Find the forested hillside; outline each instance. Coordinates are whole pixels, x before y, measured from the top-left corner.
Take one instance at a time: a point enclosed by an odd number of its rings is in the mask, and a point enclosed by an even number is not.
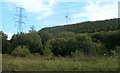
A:
[[[96,21],[91,21],[79,23],[70,25],[59,26],[51,27],[44,28],[38,32],[40,33],[45,31],[55,34],[57,34],[62,31],[67,31],[77,33],[90,33],[102,31],[106,31],[111,30],[112,31],[113,30],[117,30],[118,28],[119,23],[118,25],[118,19],[110,19],[110,20]]]
[[[120,48],[120,32],[118,29],[118,19],[109,19],[111,20],[97,21],[91,22],[87,22],[70,25],[58,26],[54,27],[44,28],[42,30],[38,31],[30,31],[29,33],[25,33],[17,34],[13,35],[12,39],[11,40],[7,40],[7,35],[2,32],[2,43],[3,41],[2,48],[2,53],[8,53],[12,55],[17,55],[22,53],[24,54],[22,55],[27,54],[22,52],[24,51],[28,51],[27,53],[31,53],[33,54],[38,53],[42,55],[46,55],[63,56],[70,56],[74,53],[83,53],[86,55],[101,55],[105,54],[112,55]],[[18,50],[21,50],[16,48],[24,48],[23,50],[20,51]],[[26,50],[25,50],[24,49],[29,48]]]
[[[2,36],[2,44],[3,64],[3,71],[22,71],[26,70],[27,71],[31,70],[40,71],[38,70],[45,71],[49,70],[58,71],[65,71],[69,70],[78,71],[90,71],[94,70],[103,71],[113,71],[118,70],[118,59],[120,51],[120,31],[118,28],[118,19],[110,19],[112,20],[97,21],[91,22],[87,22],[70,25],[60,26],[45,28],[39,31],[30,30],[29,33],[14,34],[11,39],[12,40],[7,40],[7,35],[3,33],[5,32],[0,32]]]

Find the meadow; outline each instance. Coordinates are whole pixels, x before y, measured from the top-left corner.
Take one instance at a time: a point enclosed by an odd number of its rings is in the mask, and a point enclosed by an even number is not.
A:
[[[2,70],[2,54],[0,52],[0,73]]]
[[[115,57],[111,56],[109,57],[105,56],[101,56],[97,57],[93,56],[88,56],[72,57],[73,58],[67,57],[48,57],[36,55],[32,55],[25,57],[15,57],[5,54],[1,57],[3,57],[2,61],[3,61],[2,65],[3,67],[3,71],[117,71],[118,69],[118,58],[114,56]]]

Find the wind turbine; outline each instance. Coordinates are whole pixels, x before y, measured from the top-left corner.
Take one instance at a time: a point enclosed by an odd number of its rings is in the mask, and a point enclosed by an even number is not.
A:
[[[67,15],[65,17],[66,23],[68,26],[69,21],[72,22],[68,15],[68,11],[69,12],[67,7]]]

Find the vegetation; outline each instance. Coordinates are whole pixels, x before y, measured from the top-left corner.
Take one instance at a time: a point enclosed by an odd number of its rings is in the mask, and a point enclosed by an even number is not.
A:
[[[65,31],[77,33],[92,33],[102,31],[109,31],[118,30],[119,28],[118,27],[120,24],[118,24],[118,19],[110,19],[110,20],[96,21],[89,21],[75,24],[69,25],[60,26],[52,27],[43,28],[43,29],[38,32],[41,33],[46,31],[53,34],[58,35],[58,33],[63,32],[61,31]]]
[[[26,46],[20,47],[22,46],[18,46],[12,53],[13,57],[14,56],[24,57],[30,54],[30,52]]]
[[[0,52],[0,71],[2,71],[2,54]]]
[[[0,54],[2,51],[2,32],[0,32],[0,47],[1,45],[0,50]]]
[[[51,57],[45,57],[37,55],[33,55],[25,57],[14,57],[7,55],[3,55],[3,71],[117,71],[118,69],[118,61],[117,57],[107,57],[103,56],[105,57],[98,56],[100,57],[86,56],[82,56],[70,58],[68,57],[55,57],[49,58]]]
[[[7,35],[2,32],[0,32],[0,33],[2,36],[0,38],[2,38],[2,39],[0,43],[2,44],[2,49],[3,47],[2,51],[3,55],[4,53],[8,53],[8,52],[10,45],[10,43],[7,39]]]
[[[3,49],[2,53],[5,54],[5,53],[12,54],[12,53],[16,48],[16,47],[20,46],[24,46],[28,47],[29,50],[31,54],[33,54],[37,53],[43,55],[47,54],[45,53],[51,54],[57,56],[71,56],[71,52],[72,53],[76,51],[80,51],[86,55],[101,55],[105,54],[110,55],[114,54],[110,51],[117,51],[116,46],[120,46],[120,32],[117,27],[118,25],[116,21],[119,19],[112,19],[110,20],[99,21],[93,22],[86,22],[78,24],[70,25],[60,26],[49,28],[45,28],[37,32],[35,31],[30,31],[29,33],[25,33],[17,34],[13,35],[12,39],[11,40],[7,40],[7,35],[2,32],[1,31],[2,37],[3,46],[2,44]],[[89,26],[93,28],[92,30],[91,28],[85,29],[84,27],[88,27]],[[82,31],[83,27],[84,28],[84,32]],[[67,31],[67,29],[70,29],[70,31]],[[109,31],[113,29],[115,31]],[[101,29],[104,27],[105,30]],[[107,25],[110,24],[111,26]],[[62,31],[58,30],[61,29]],[[101,31],[97,30],[100,29]],[[97,31],[95,31],[96,28]],[[54,33],[55,31],[56,33],[56,34]],[[77,29],[78,28],[79,26],[79,29]],[[76,32],[76,28],[77,30]],[[111,27],[112,26],[114,27]],[[111,29],[108,29],[109,28]],[[54,30],[55,29],[57,30]],[[62,30],[63,29],[65,30]],[[94,32],[93,30],[94,29]],[[61,33],[58,33],[59,32]]]
[[[95,42],[99,42],[104,43],[102,44],[106,47],[105,51],[109,53],[107,54],[112,54],[110,53],[113,49],[114,50],[118,51],[117,50],[115,47],[120,45],[120,36],[119,38],[120,34],[120,30],[118,31],[105,31],[93,33],[91,36]]]
[[[11,41],[11,45],[12,45],[10,50],[9,48],[9,53],[13,53],[11,52],[18,46],[27,46],[29,49],[31,53],[38,53],[43,54],[43,48],[42,44],[41,39],[37,32],[32,32],[28,33],[25,33],[14,35],[10,41]]]
[[[3,69],[4,71],[9,70],[52,70],[58,71],[61,70],[71,70],[76,71],[74,70],[86,71],[93,70],[97,70],[101,71],[101,70],[105,71],[104,70],[110,71],[108,70],[117,70],[118,61],[117,59],[119,55],[120,51],[119,52],[120,46],[120,31],[118,27],[118,19],[112,19],[110,20],[99,21],[93,22],[87,22],[70,25],[61,26],[45,28],[37,32],[38,31],[31,31],[28,33],[15,34],[13,35],[11,40],[7,40],[7,35],[2,32],[1,31],[2,36],[2,40],[3,44],[2,45],[3,61]],[[8,67],[13,66],[10,68]],[[8,54],[10,55],[5,55]]]

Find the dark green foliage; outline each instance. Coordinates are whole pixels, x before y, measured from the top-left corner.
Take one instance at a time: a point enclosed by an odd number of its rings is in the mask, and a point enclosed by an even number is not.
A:
[[[87,54],[91,54],[91,55],[95,53],[95,47],[94,43],[93,43],[91,38],[85,34],[77,34],[76,36],[70,39],[68,45],[70,46],[68,46],[70,50],[73,50],[70,52],[75,52],[73,51],[78,50],[86,54],[87,56]]]
[[[42,43],[45,44],[47,40],[51,39],[55,37],[53,34],[46,31],[42,31],[44,32],[38,32],[42,40]]]
[[[71,55],[71,53],[76,51],[77,50],[82,52],[87,55],[92,55],[96,54],[96,50],[97,52],[101,47],[101,45],[98,45],[96,42],[96,45],[93,41],[92,43],[92,39],[88,36],[85,34],[79,34],[73,37],[68,37],[67,39],[63,38],[56,38],[48,41],[46,46],[48,46],[46,47],[52,50],[50,51],[52,51],[54,55],[58,56],[59,55],[63,56],[67,56]]]
[[[15,50],[17,46],[27,46],[30,52],[30,53],[35,54],[33,53],[38,53],[42,55],[49,56],[55,55],[56,56],[72,56],[73,52],[76,55],[104,55],[102,54],[114,55],[115,53],[115,52],[120,48],[115,46],[120,46],[120,31],[118,27],[119,27],[118,20],[120,19],[112,19],[110,20],[98,21],[90,22],[76,23],[78,24],[60,26],[45,28],[37,32],[35,31],[31,31],[28,33],[24,33],[13,35],[12,39],[9,42],[7,39],[7,35],[1,32],[3,36],[2,39],[3,43],[2,48],[3,46],[3,53],[12,53],[14,49]]]
[[[10,47],[10,43],[7,39],[7,35],[2,32],[0,34],[2,34],[2,37],[1,36],[0,38],[2,38],[2,39],[1,43],[2,41],[2,46],[1,44],[2,48],[2,52],[3,54],[8,53],[8,51]]]
[[[111,31],[107,33],[108,35],[106,41],[107,39],[106,44],[107,48],[112,48],[112,50],[115,46],[119,45],[120,47],[120,31]]]
[[[26,33],[18,34],[13,37],[11,43],[12,41],[12,46],[10,50],[9,49],[10,54],[16,47],[20,45],[20,46],[24,46],[24,45],[28,47],[31,53],[38,53],[42,54],[43,52],[43,50],[40,36],[36,33],[38,32],[29,32],[31,33]]]
[[[28,43],[27,44],[29,48],[31,53],[38,53],[43,54],[43,49],[41,39],[39,35],[35,32],[30,32],[32,33],[28,33]]]
[[[50,48],[48,47],[50,46],[45,46],[43,53],[44,56],[49,56],[49,57],[53,56],[53,54]]]
[[[50,50],[52,51],[54,55],[59,56],[59,55],[64,56],[65,56],[66,52],[67,47],[66,49],[67,40],[63,38],[56,38],[48,41],[46,46],[50,48],[48,49],[52,49]]]
[[[66,39],[72,37],[76,35],[74,32],[70,32],[64,31],[65,32],[61,32],[60,35],[59,33],[57,37],[60,38],[65,38]]]
[[[112,49],[113,51],[115,46],[116,47],[118,45],[120,45],[120,31],[118,30],[115,31],[111,31],[107,32],[105,31],[93,33],[91,36],[95,42],[102,42],[107,49],[105,50],[110,53]]]
[[[0,52],[2,52],[2,32],[0,30]]]
[[[14,34],[11,40],[11,48],[9,50],[10,55],[14,49],[18,46],[21,46],[26,45],[27,41],[27,37],[26,34],[22,34],[24,33],[20,34],[15,34],[17,35]]]
[[[112,19],[108,20],[98,21],[90,22],[86,22],[80,23],[69,25],[60,26],[52,27],[43,28],[43,29],[39,31],[39,33],[45,31],[52,33],[56,35],[60,33],[62,31],[67,31],[77,33],[90,33],[102,31],[117,30],[118,28],[118,26],[119,24],[120,25],[119,23],[118,25],[118,23],[118,19]]]
[[[12,53],[13,56],[25,57],[30,54],[30,53],[29,49],[25,46],[21,47],[23,46],[20,46],[16,47],[14,51]]]
[[[120,46],[116,46],[115,48],[116,54],[118,54],[120,57]]]
[[[120,30],[120,17],[118,20],[118,30]]]
[[[94,53],[97,55],[102,55],[106,54],[106,47],[101,43],[95,43],[94,41],[95,51]]]
[[[56,27],[48,27],[48,28],[44,28],[42,30],[38,31],[39,33],[43,33],[43,32],[49,32],[50,34],[54,34],[54,36],[56,36],[57,38],[62,38],[63,39],[63,38],[66,39],[67,42],[67,44],[64,44],[64,45],[60,45],[63,44],[62,42],[59,46],[61,47],[61,46],[64,46],[64,49],[63,50],[65,51],[63,53],[65,53],[66,55],[70,55],[71,52],[75,52],[75,50],[79,50],[85,53],[85,54],[97,54],[98,53],[98,54],[102,54],[103,55],[104,53],[110,53],[112,49],[113,50],[113,49],[116,45],[119,45],[119,34],[118,34],[119,32],[118,33],[116,31],[114,31],[116,33],[108,32],[108,31],[112,30],[113,31],[113,30],[117,30],[119,25],[118,23],[118,19],[103,20],[103,21],[94,21],[94,22],[83,22],[83,23],[72,24],[72,25],[56,26]],[[77,35],[75,33],[79,34],[79,33],[84,33],[87,34],[86,36]],[[55,45],[59,45],[56,43],[55,42],[57,42],[57,41],[59,42],[59,41],[54,39],[54,41],[51,42],[54,42]],[[48,37],[49,36],[43,35],[42,37],[44,38],[44,37]],[[88,33],[94,33],[92,35]],[[89,36],[91,36],[92,37],[92,39]],[[88,37],[87,35],[89,35]],[[112,42],[114,42],[113,44]],[[53,47],[53,44],[52,44]],[[76,36],[74,37],[74,36]],[[58,47],[57,48],[58,49]],[[55,50],[57,50],[55,49]],[[61,40],[62,41],[62,40]],[[59,48],[60,49],[60,48]],[[62,55],[63,55],[63,54]]]

